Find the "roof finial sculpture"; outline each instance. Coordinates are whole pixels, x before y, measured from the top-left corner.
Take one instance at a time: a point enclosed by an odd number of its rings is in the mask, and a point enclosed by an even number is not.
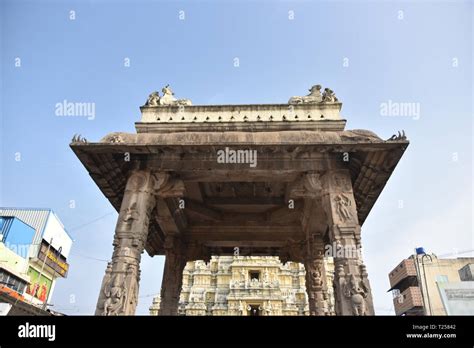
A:
[[[323,102],[332,103],[338,102],[338,100],[334,93],[331,89],[327,88],[325,88],[325,89],[322,96],[322,100]]]
[[[152,92],[149,96],[145,106],[165,106],[169,105],[174,106],[188,106],[192,105],[191,100],[187,99],[176,99],[173,92],[168,83],[162,90],[163,96],[160,97],[159,92],[157,91]]]
[[[396,134],[392,135],[387,141],[393,141],[406,140],[407,138],[404,130],[400,131],[402,132],[398,131],[398,135]]]
[[[326,87],[322,95],[321,92],[322,86],[318,84],[311,87],[309,90],[310,93],[306,96],[292,96],[288,102],[290,104],[306,104],[327,103],[334,103],[339,102],[332,90]]]

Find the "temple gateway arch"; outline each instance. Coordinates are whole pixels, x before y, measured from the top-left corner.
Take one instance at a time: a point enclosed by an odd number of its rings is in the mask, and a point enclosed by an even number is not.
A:
[[[189,99],[176,99],[169,86],[151,94],[141,110],[141,120],[135,124],[137,133],[111,133],[97,143],[75,135],[70,146],[99,188],[119,213],[113,241],[114,250],[103,279],[95,315],[134,315],[137,303],[140,275],[140,259],[144,249],[150,256],[165,255],[160,315],[177,315],[178,303],[182,282],[182,272],[188,260],[210,260],[211,255],[249,255],[278,256],[284,262],[290,261],[303,263],[306,270],[306,285],[311,315],[327,315],[327,287],[334,287],[336,315],[373,315],[374,311],[367,271],[358,251],[361,244],[361,227],[409,143],[402,131],[385,141],[369,130],[345,130],[346,121],[340,114],[342,104],[331,89],[315,85],[308,95],[292,97],[286,104],[227,105],[193,105]],[[333,284],[327,284],[323,259],[328,251],[333,253],[335,271]]]

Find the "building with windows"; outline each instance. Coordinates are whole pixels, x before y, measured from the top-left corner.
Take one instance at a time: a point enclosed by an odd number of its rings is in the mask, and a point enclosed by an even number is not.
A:
[[[5,293],[18,299],[24,300],[23,295],[29,283],[29,277],[25,271],[28,269],[28,259],[24,258],[8,248],[4,243],[0,243],[0,293]]]
[[[427,254],[422,251],[402,261],[389,273],[389,277],[396,315],[474,315],[474,258],[456,258],[450,259],[437,257],[433,254]]]
[[[258,256],[213,256],[210,262],[206,263],[201,260],[188,262],[183,273],[183,282],[178,309],[178,315],[243,315],[258,316],[281,315],[309,315],[308,301],[305,284],[306,274],[303,264],[293,262],[281,263],[278,257]],[[329,291],[327,300],[328,306],[325,310],[327,315],[334,315],[334,296],[332,291]],[[327,260],[327,280],[331,285],[334,275],[334,270],[332,259]],[[158,315],[160,304],[160,295],[154,298],[150,311],[150,315]]]
[[[67,259],[73,242],[56,214],[50,209],[34,209],[0,208],[0,283],[4,292],[8,292],[10,296],[16,296],[22,301],[45,309],[51,298],[57,279],[67,277],[69,266]]]
[[[29,283],[29,277],[27,273],[31,242],[35,233],[34,229],[19,219],[14,217],[0,217],[0,286],[3,292],[5,292],[22,295]]]

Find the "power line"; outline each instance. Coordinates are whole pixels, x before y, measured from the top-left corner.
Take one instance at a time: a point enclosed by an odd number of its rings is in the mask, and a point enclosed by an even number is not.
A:
[[[69,231],[74,231],[82,228],[101,220],[110,215],[115,213],[115,211],[111,211],[111,212],[105,214],[98,217],[87,222],[69,229]],[[71,251],[71,254],[77,256],[88,259],[96,261],[104,262],[108,263],[110,261],[91,256],[86,255]]]
[[[439,258],[442,257],[446,257],[456,255],[466,254],[467,253],[474,252],[474,249],[469,249],[471,250],[465,250],[451,253],[447,254],[438,255],[434,254]]]
[[[116,213],[117,212],[114,211],[110,212],[87,222],[83,224],[79,225],[69,229],[69,231],[72,231],[77,230],[89,225],[102,219],[112,214]]]
[[[159,293],[154,293],[152,294],[144,295],[137,297],[140,298],[145,298],[154,297],[159,295]]]
[[[110,260],[106,260],[90,256],[89,256],[74,252],[71,251],[71,254],[77,256],[97,261],[106,262],[108,263]]]

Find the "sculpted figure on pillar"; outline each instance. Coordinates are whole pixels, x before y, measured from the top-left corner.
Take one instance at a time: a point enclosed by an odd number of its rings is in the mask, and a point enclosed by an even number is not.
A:
[[[115,273],[106,286],[104,291],[106,299],[104,303],[104,308],[103,315],[108,316],[125,314],[123,311],[127,305],[134,309],[137,305],[138,287],[139,276],[137,275],[136,266],[132,264],[129,264],[125,275],[120,273]]]
[[[337,264],[336,263],[335,274],[333,281],[333,285],[335,292],[335,306],[336,314],[338,315],[343,312],[343,303],[341,303],[341,291],[346,288],[346,280],[345,276],[344,265],[341,263]]]
[[[300,258],[304,261],[306,272],[306,285],[308,297],[310,315],[329,315],[328,297],[324,259],[324,247],[323,236],[325,231],[326,225],[320,222],[324,220],[324,213],[321,212],[321,201],[322,183],[319,173],[311,172],[305,175],[297,182],[293,186],[293,196],[304,198],[304,208],[302,216],[302,229],[306,236],[306,240],[302,243],[304,244],[291,253],[295,255],[301,254]]]
[[[307,240],[307,252],[305,264],[306,272],[306,287],[307,287],[310,315],[329,315],[328,297],[324,259],[324,245],[322,241],[321,235],[314,235]]]
[[[321,286],[323,285],[321,272],[321,268],[316,261],[313,261],[313,266],[311,270],[310,271],[310,277],[311,275],[312,283],[316,286]]]
[[[349,281],[346,285],[345,292],[346,297],[350,298],[352,306],[353,315],[360,316],[366,315],[366,306],[365,299],[367,296],[369,289],[366,289],[362,283],[362,282],[357,280],[354,274],[349,274]]]
[[[105,279],[105,284],[104,294],[106,298],[103,308],[103,315],[118,315],[123,307],[126,299],[126,294],[125,283],[120,274],[115,274],[111,276],[112,267],[112,263],[108,263]]]
[[[373,314],[372,308],[373,306],[370,294],[371,293],[370,286],[366,277],[365,266],[361,264],[359,268],[361,272],[359,275],[351,274],[346,274],[344,270],[345,267],[343,263],[339,263],[336,268],[336,276],[334,282],[334,287],[343,293],[344,297],[350,301],[350,313],[344,313],[345,303],[341,303],[341,296],[336,297],[336,310],[340,313],[358,316],[369,315]]]
[[[373,306],[370,287],[368,281],[366,269],[361,258],[360,249],[360,229],[354,196],[352,190],[351,178],[348,169],[330,171],[321,177],[323,188],[323,195],[322,200],[324,209],[328,218],[329,238],[331,245],[335,246],[334,255],[335,270],[334,285],[337,315],[373,315]]]
[[[150,215],[155,203],[153,187],[155,180],[149,171],[135,170],[131,172],[127,182],[116,227],[113,244],[114,248],[112,259],[108,266],[103,280],[95,315],[127,315],[134,314],[136,309],[140,274],[139,266],[148,233]]]
[[[138,303],[139,284],[140,278],[140,273],[139,266],[132,263],[128,265],[125,278],[125,283],[129,288],[128,294],[129,294],[128,302],[131,308],[135,309]]]
[[[125,224],[126,229],[127,228],[130,228],[133,221],[138,219],[138,213],[136,209],[136,202],[133,202],[130,207],[127,207],[122,219]]]
[[[335,196],[334,201],[336,205],[336,211],[339,217],[343,222],[350,221],[353,217],[351,209],[352,207],[352,203],[349,197],[344,194],[345,193],[340,193],[339,195]]]

